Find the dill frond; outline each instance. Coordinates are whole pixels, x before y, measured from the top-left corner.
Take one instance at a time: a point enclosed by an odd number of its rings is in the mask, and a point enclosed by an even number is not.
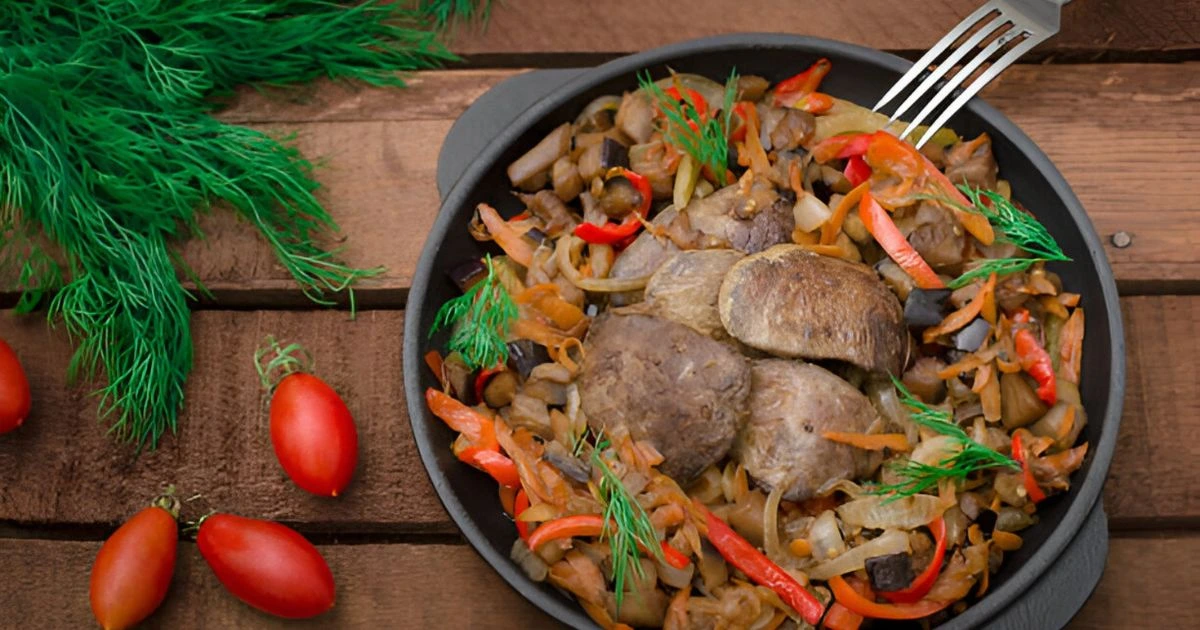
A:
[[[71,378],[106,379],[97,392],[101,415],[111,420],[111,432],[121,439],[152,449],[167,431],[174,431],[192,361],[189,296],[178,277],[196,277],[173,250],[175,240],[200,235],[196,215],[222,201],[257,229],[306,295],[319,304],[380,269],[354,269],[339,262],[336,251],[322,246],[338,228],[316,197],[311,165],[284,139],[218,121],[210,115],[220,104],[210,98],[244,83],[289,84],[322,76],[386,86],[403,86],[403,72],[435,67],[455,59],[413,11],[374,0],[347,6],[321,0],[181,0],[170,2],[28,0],[0,4],[0,162],[0,232],[18,237],[0,241],[0,260],[22,293],[17,309],[26,313],[49,299],[48,317],[62,323],[78,346],[68,368]],[[39,234],[53,246],[43,252]]]
[[[962,427],[953,422],[952,415],[949,411],[934,408],[917,399],[899,380],[892,376],[892,382],[900,395],[901,401],[910,411],[910,419],[920,426],[951,437],[960,448],[955,454],[939,461],[937,465],[930,465],[909,460],[893,465],[892,469],[902,480],[894,484],[877,485],[871,489],[871,494],[890,495],[889,501],[923,492],[937,487],[938,483],[944,479],[963,481],[972,473],[982,470],[994,468],[1019,469],[1019,465],[1009,457],[971,439]]]
[[[490,18],[492,0],[422,0],[418,8],[419,14],[440,31],[445,29],[455,22],[460,21],[470,22],[476,20],[485,25]]]
[[[641,566],[639,545],[650,552],[658,560],[663,560],[662,550],[652,523],[644,509],[630,493],[621,480],[611,468],[602,453],[610,445],[606,439],[595,445],[592,455],[592,465],[600,471],[599,498],[604,507],[605,530],[602,535],[609,543],[612,554],[611,558],[616,606],[619,611],[623,599],[626,581],[631,568],[639,578],[644,577],[644,572]]]
[[[511,323],[520,316],[517,306],[495,273],[494,263],[489,255],[484,259],[488,272],[484,280],[478,282],[462,295],[449,300],[440,307],[430,331],[430,336],[445,328],[452,328],[452,334],[447,346],[450,350],[461,353],[467,366],[473,369],[482,368],[491,368],[506,361],[508,357],[506,339]]]
[[[997,240],[1014,244],[1030,256],[1022,257],[977,260],[970,264],[967,270],[948,284],[950,289],[957,289],[989,276],[994,273],[999,277],[1022,272],[1039,262],[1058,261],[1070,261],[1048,230],[1031,215],[1020,210],[1013,203],[996,192],[961,184],[957,186],[971,202],[972,206],[965,206],[951,199],[937,196],[928,198],[953,206],[963,211],[983,214],[998,231]]]
[[[735,69],[726,81],[720,117],[716,116],[716,112],[709,112],[707,116],[700,115],[696,104],[687,90],[679,89],[682,101],[674,99],[651,79],[648,72],[639,73],[638,78],[640,86],[654,102],[666,119],[665,137],[667,141],[690,156],[699,165],[708,167],[721,185],[727,185],[728,140],[736,91],[737,74]]]

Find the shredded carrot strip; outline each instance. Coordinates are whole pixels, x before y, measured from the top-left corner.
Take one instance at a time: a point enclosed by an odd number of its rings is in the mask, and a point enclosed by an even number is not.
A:
[[[939,325],[925,329],[923,336],[924,343],[932,343],[938,336],[954,332],[962,328],[968,324],[980,314],[984,304],[988,300],[987,295],[994,292],[996,281],[996,274],[991,274],[974,298],[960,309],[950,314]]]
[[[1016,534],[998,529],[992,532],[992,539],[996,546],[1003,551],[1014,551],[1018,549],[1022,546],[1023,542],[1020,536]]]
[[[789,164],[788,172],[789,178],[789,184],[794,192],[798,195],[804,194],[804,191],[799,164],[799,160],[792,160]]]
[[[824,431],[821,436],[831,441],[866,450],[879,451],[886,448],[895,451],[908,451],[911,447],[904,433],[870,434],[847,432]]]
[[[994,422],[999,420],[1001,416],[1001,394],[997,372],[992,363],[987,363],[979,368],[975,378],[976,382],[972,390],[979,394],[985,421]]]
[[[759,137],[759,120],[756,108],[746,108],[746,127],[747,131],[745,143],[749,159],[750,168],[755,175],[765,177],[772,169],[769,159]]]
[[[551,283],[542,283],[528,288],[513,298],[519,304],[527,304],[547,317],[555,327],[565,331],[575,326],[586,317],[582,310],[562,298],[558,285]]]
[[[506,221],[499,214],[493,207],[485,203],[480,203],[477,208],[481,219],[488,231],[496,242],[514,262],[526,267],[531,266],[533,255],[533,250],[529,242]]]
[[[810,251],[811,251],[820,255],[836,258],[842,258],[846,252],[840,247],[836,245],[808,244],[801,245]]]
[[[1040,302],[1047,313],[1057,316],[1065,320],[1070,316],[1065,306],[1060,303],[1056,296],[1045,295],[1040,298]]]
[[[515,511],[515,496],[518,489],[509,487],[503,485],[499,485],[499,496],[502,507],[506,514],[513,518]]]
[[[554,354],[555,361],[567,369],[574,376],[580,371],[580,365],[570,357],[569,351],[572,347],[578,349],[581,359],[584,357],[584,348],[582,343],[578,338],[572,337],[567,337],[559,346]]]
[[[976,370],[995,359],[999,349],[997,345],[993,345],[966,356],[961,360],[939,371],[936,375],[942,379],[948,379],[956,377],[966,372]]]
[[[1080,379],[1082,350],[1085,327],[1084,312],[1082,307],[1076,307],[1060,332],[1060,367],[1066,380],[1077,385]]]
[[[841,230],[845,219],[850,210],[857,207],[863,194],[869,190],[869,182],[864,182],[853,189],[841,200],[828,221],[821,228],[821,235],[819,243],[823,245],[831,245],[835,242],[837,235]]]
[[[443,359],[439,352],[435,349],[428,352],[424,357],[426,364],[436,377],[444,391],[449,390],[449,385],[448,376],[446,373]]]

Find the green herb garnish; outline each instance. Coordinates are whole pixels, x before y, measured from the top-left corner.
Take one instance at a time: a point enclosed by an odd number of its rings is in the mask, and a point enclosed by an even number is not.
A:
[[[952,200],[938,197],[938,201],[952,205],[964,211],[982,214],[1001,232],[996,239],[1014,244],[1029,253],[1029,257],[1015,258],[983,259],[974,264],[963,274],[949,283],[950,288],[957,289],[995,273],[998,277],[1025,271],[1036,263],[1052,261],[1070,261],[1052,236],[1035,218],[1017,208],[1012,202],[995,192],[962,184],[957,186],[972,203],[972,207],[966,207]]]
[[[497,276],[494,262],[489,253],[484,260],[488,275],[469,289],[463,294],[444,303],[436,315],[430,336],[444,328],[453,327],[451,337],[447,345],[450,350],[460,352],[467,366],[472,369],[491,368],[506,361],[508,357],[506,338],[511,324],[519,315],[517,306]]]
[[[380,86],[404,86],[402,72],[435,67],[457,58],[438,43],[437,35],[409,9],[372,0],[351,5],[310,0],[255,0],[91,1],[28,0],[0,3],[0,183],[0,263],[7,261],[21,295],[17,311],[30,312],[49,299],[48,318],[62,321],[77,346],[68,376],[107,381],[98,391],[101,417],[109,417],[117,438],[153,448],[168,430],[174,431],[193,360],[189,294],[179,277],[199,278],[177,257],[176,242],[200,234],[197,214],[218,206],[231,209],[257,230],[306,295],[322,305],[358,279],[379,272],[344,266],[326,246],[337,227],[314,193],[318,186],[310,165],[286,139],[214,119],[219,97],[244,84],[290,84],[320,77],[357,80]],[[43,236],[53,246],[47,252],[28,245]]]
[[[878,485],[871,490],[871,494],[890,495],[889,501],[917,494],[936,487],[943,478],[961,481],[976,471],[993,468],[1007,468],[1019,470],[1019,465],[1012,459],[971,439],[963,429],[952,421],[952,413],[934,408],[915,398],[902,382],[892,376],[892,382],[900,395],[902,403],[910,409],[910,418],[918,425],[951,437],[961,449],[953,455],[942,460],[935,466],[909,460],[893,465],[892,470],[904,479],[894,484]]]
[[[639,73],[638,77],[640,86],[651,98],[666,118],[667,123],[664,136],[668,142],[691,157],[699,167],[707,165],[722,186],[729,184],[727,177],[729,149],[728,141],[734,102],[736,95],[737,73],[734,69],[725,83],[724,100],[719,118],[711,111],[702,116],[689,91],[678,85],[678,91],[682,100],[677,100],[652,81],[648,72]]]
[[[612,554],[611,558],[614,583],[614,596],[618,611],[623,600],[625,583],[631,566],[638,578],[644,578],[644,572],[641,566],[639,544],[660,561],[665,560],[654,528],[647,513],[630,493],[605,459],[602,453],[611,444],[606,439],[596,444],[591,457],[592,465],[601,472],[598,487],[599,499],[603,505],[605,526],[602,537],[608,540]]]
[[[461,20],[469,22],[477,19],[481,23],[486,24],[490,17],[492,0],[421,0],[417,9],[418,13],[434,27],[439,30],[444,30],[454,22]]]

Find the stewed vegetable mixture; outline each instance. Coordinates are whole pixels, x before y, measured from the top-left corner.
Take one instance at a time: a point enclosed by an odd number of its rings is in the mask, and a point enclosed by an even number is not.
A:
[[[464,293],[444,305],[430,334],[442,345],[425,356],[440,385],[425,392],[431,411],[459,434],[451,446],[458,458],[493,477],[518,535],[510,554],[529,576],[570,593],[601,627],[728,628],[824,627],[843,630],[913,619],[936,625],[984,594],[1007,554],[1022,547],[1021,531],[1037,523],[1036,504],[1066,490],[1088,449],[1077,441],[1087,420],[1079,395],[1084,316],[1079,300],[1046,265],[1070,260],[999,175],[987,134],[967,139],[942,129],[922,151],[897,138],[886,117],[818,91],[832,64],[825,60],[780,83],[732,73],[724,85],[695,75],[641,76],[635,90],[598,98],[510,165],[507,171],[523,210],[511,217],[484,203],[466,229],[495,253],[446,271]]]

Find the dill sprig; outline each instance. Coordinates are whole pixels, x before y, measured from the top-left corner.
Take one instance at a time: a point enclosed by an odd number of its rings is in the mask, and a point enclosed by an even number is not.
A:
[[[900,395],[901,401],[910,411],[910,419],[920,426],[950,437],[960,449],[954,454],[939,461],[937,465],[930,465],[909,460],[893,465],[892,470],[903,479],[896,483],[876,486],[871,490],[872,494],[889,495],[892,500],[921,493],[936,488],[941,480],[948,479],[960,482],[976,471],[993,468],[1019,469],[1018,464],[1009,457],[975,441],[958,425],[952,421],[952,413],[934,408],[917,399],[899,380],[892,376],[892,382]]]
[[[443,30],[459,20],[468,22],[476,20],[485,25],[490,17],[492,0],[421,0],[417,10],[421,16],[427,20],[436,29]]]
[[[681,101],[670,96],[662,88],[652,81],[648,72],[639,73],[638,78],[640,86],[651,98],[666,118],[666,127],[664,136],[668,142],[687,154],[700,166],[707,166],[722,186],[727,185],[728,155],[729,146],[728,142],[734,102],[736,95],[737,73],[733,70],[726,82],[723,102],[719,117],[714,111],[702,116],[688,90],[680,88]]]
[[[346,267],[325,245],[338,228],[316,197],[311,165],[286,140],[216,120],[210,115],[220,104],[211,98],[244,83],[289,84],[321,76],[357,80],[376,85],[403,86],[402,72],[433,67],[454,59],[414,12],[372,0],[350,6],[318,0],[180,0],[169,2],[94,0],[89,2],[29,1],[0,3],[0,193],[0,230],[18,237],[0,241],[0,258],[21,294],[17,310],[27,313],[49,300],[48,318],[62,322],[77,346],[68,368],[70,378],[106,379],[98,391],[100,412],[118,438],[152,449],[167,431],[174,432],[193,358],[188,294],[178,277],[199,278],[178,258],[174,241],[201,234],[196,215],[221,201],[257,229],[306,295],[319,304],[377,270]],[[53,248],[38,249],[41,234]]]
[[[491,368],[506,361],[508,357],[506,338],[511,324],[519,315],[518,308],[496,274],[493,260],[489,253],[484,260],[488,273],[484,279],[478,282],[462,295],[449,300],[440,307],[430,331],[430,336],[447,327],[452,327],[451,337],[447,347],[462,354],[465,363],[471,368]]]
[[[600,479],[598,485],[598,498],[604,506],[605,528],[602,535],[610,544],[615,601],[618,611],[623,600],[625,583],[631,568],[639,579],[645,576],[641,566],[639,545],[650,552],[658,560],[663,561],[663,554],[653,525],[644,509],[630,493],[605,459],[603,452],[611,443],[605,439],[596,444],[591,457],[593,467],[600,471]]]
[[[994,273],[999,277],[1024,271],[1039,262],[1058,261],[1070,261],[1051,234],[1033,216],[1018,209],[1013,203],[996,192],[963,184],[957,186],[971,202],[973,206],[967,207],[950,199],[938,198],[941,202],[948,203],[962,210],[983,215],[1000,231],[997,240],[1012,243],[1031,255],[1017,258],[982,259],[973,264],[968,270],[949,284],[952,289],[960,288]]]

